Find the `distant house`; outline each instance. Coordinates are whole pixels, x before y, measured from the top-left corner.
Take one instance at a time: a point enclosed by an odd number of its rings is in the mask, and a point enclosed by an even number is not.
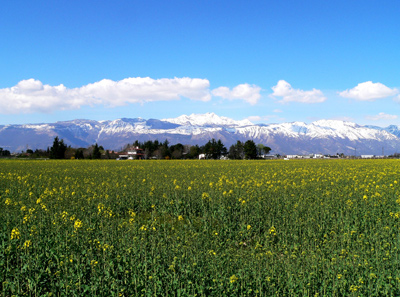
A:
[[[124,152],[118,153],[118,159],[121,160],[127,160],[142,159],[144,158],[144,154],[143,149],[141,149],[138,147],[130,147]]]
[[[361,155],[361,158],[364,159],[371,159],[375,157],[374,155]]]
[[[268,154],[266,155],[261,155],[260,157],[263,159],[277,159],[277,156],[272,154]]]

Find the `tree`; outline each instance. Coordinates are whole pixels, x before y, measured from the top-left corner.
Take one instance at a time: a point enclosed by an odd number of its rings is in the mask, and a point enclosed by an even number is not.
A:
[[[271,150],[271,148],[267,146],[263,146],[265,147],[263,149],[265,154],[269,154],[269,153]]]
[[[101,154],[100,149],[97,143],[96,143],[93,149],[92,158],[95,159],[99,159],[101,158]]]
[[[243,148],[245,157],[247,159],[256,159],[257,157],[257,148],[253,140],[247,140],[245,143]]]
[[[82,149],[78,149],[75,153],[75,159],[84,159],[83,149],[82,151]]]
[[[54,138],[53,145],[50,149],[50,158],[53,159],[64,159],[65,157],[65,153],[67,149],[67,147],[64,143],[63,139],[59,140],[58,136]]]
[[[190,146],[188,155],[186,156],[190,159],[195,159],[195,158],[197,159],[201,151],[199,146],[197,145],[193,145],[195,146]]]
[[[0,148],[0,156],[10,156],[10,151],[8,150],[3,150],[3,148]]]
[[[257,144],[257,150],[258,156],[260,156],[264,154],[268,154],[271,150],[271,148],[267,146],[265,146],[262,144]]]
[[[227,150],[220,139],[218,142],[214,139],[212,139],[206,143],[204,147],[204,153],[206,154],[207,158],[216,159],[220,159],[223,154],[224,156],[227,152]]]
[[[171,153],[171,157],[174,159],[181,159],[183,154],[184,147],[181,143],[177,143],[179,144],[171,145],[169,149]]]
[[[232,145],[229,149],[229,151],[228,158],[233,159],[243,159],[244,155],[243,148],[243,144],[242,142],[238,140],[236,144]]]
[[[159,148],[161,152],[161,158],[164,159],[170,159],[171,155],[171,153],[169,147],[169,141],[166,139],[164,142]]]

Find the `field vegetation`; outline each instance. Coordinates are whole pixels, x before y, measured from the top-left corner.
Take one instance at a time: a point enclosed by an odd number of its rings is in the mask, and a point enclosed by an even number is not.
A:
[[[400,296],[400,162],[396,160],[204,161],[108,161],[64,160],[32,161],[1,160],[0,165],[0,246],[0,286],[2,296],[250,296]]]

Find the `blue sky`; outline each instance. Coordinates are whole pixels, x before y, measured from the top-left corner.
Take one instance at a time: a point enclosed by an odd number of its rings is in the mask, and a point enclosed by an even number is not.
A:
[[[344,119],[363,124],[382,126],[400,123],[400,32],[400,1],[168,1],[22,1],[17,0],[2,2],[0,16],[0,124],[15,124],[51,122],[81,118],[98,120],[123,118],[170,118],[186,114],[211,112],[238,120],[247,118],[256,123],[273,123],[299,121],[309,122],[320,119]]]

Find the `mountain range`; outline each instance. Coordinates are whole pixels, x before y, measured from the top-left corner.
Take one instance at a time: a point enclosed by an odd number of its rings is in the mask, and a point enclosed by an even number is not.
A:
[[[343,153],[347,155],[359,155],[363,154],[386,155],[400,152],[400,126],[392,125],[384,128],[375,126],[363,126],[352,122],[336,120],[320,120],[309,123],[297,122],[274,124],[255,124],[247,120],[238,121],[211,113],[201,114],[183,115],[176,118],[161,119],[123,118],[115,120],[96,121],[83,119],[50,123],[0,126],[0,147],[16,152],[28,149],[45,149],[53,144],[53,139],[57,136],[67,144],[73,147],[87,147],[95,143],[101,145],[105,148],[118,151],[127,144],[131,144],[136,140],[143,142],[149,140],[157,140],[162,141],[166,139],[172,144],[179,143],[192,145],[197,144],[202,145],[212,138],[221,140],[227,148],[238,141],[252,140],[256,143],[261,143],[272,148],[271,153],[280,154],[308,154],[313,153],[330,154]]]

